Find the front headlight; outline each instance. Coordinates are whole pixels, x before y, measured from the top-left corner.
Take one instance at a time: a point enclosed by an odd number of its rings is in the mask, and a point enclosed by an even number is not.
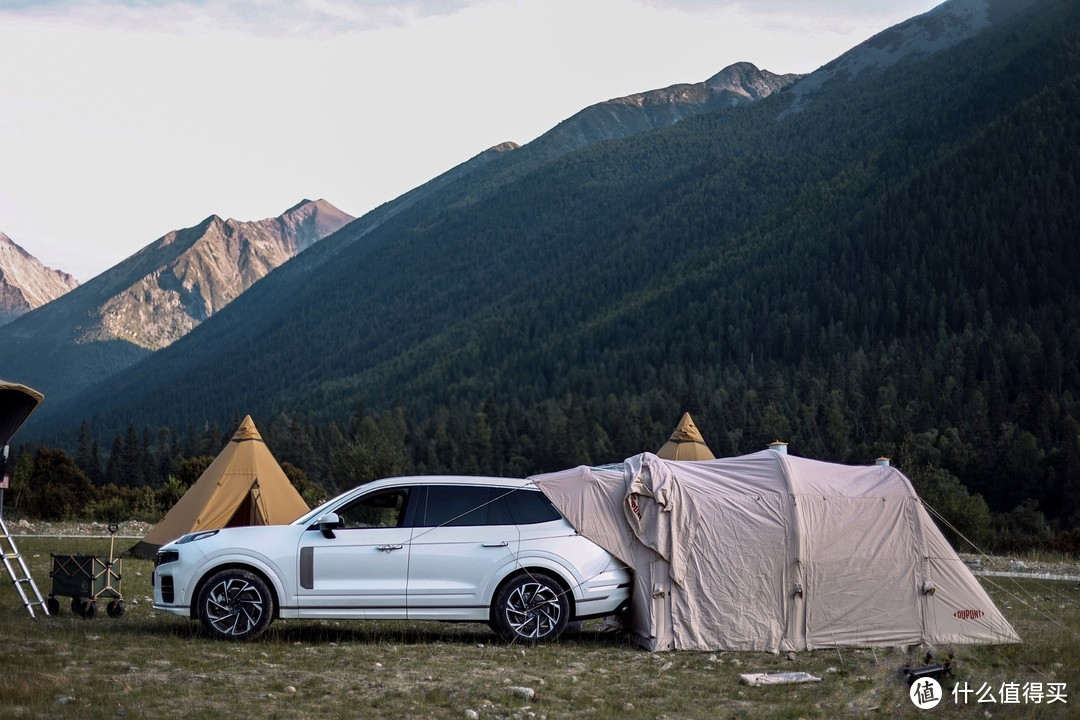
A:
[[[214,530],[203,531],[185,535],[175,541],[175,544],[185,544],[198,541],[215,535],[219,532],[218,528]]]
[[[159,566],[173,562],[179,561],[179,552],[174,550],[165,550],[157,552],[155,565]]]

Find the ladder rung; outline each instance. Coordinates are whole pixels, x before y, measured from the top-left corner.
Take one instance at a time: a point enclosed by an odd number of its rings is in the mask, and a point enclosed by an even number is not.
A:
[[[0,539],[6,541],[10,549],[0,549],[3,560],[3,564],[31,617],[35,617],[33,606],[40,606],[46,616],[50,614],[45,600],[42,596],[25,562],[16,547],[15,542],[1,516],[0,519]],[[36,600],[29,598],[23,588],[24,585],[29,585],[32,589]],[[16,577],[16,567],[25,577]],[[13,568],[13,561],[17,561],[18,565]]]

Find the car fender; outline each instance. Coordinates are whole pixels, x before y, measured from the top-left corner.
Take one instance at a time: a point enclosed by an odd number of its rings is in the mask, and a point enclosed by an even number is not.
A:
[[[531,550],[527,554],[509,557],[505,563],[499,567],[493,575],[492,580],[484,595],[484,603],[490,607],[493,602],[496,590],[511,576],[516,574],[525,568],[541,568],[557,576],[569,587],[572,595],[577,602],[581,597],[580,586],[583,580],[570,568],[560,561],[556,555],[542,551]]]
[[[293,591],[286,588],[295,573],[294,568],[286,571],[281,565],[265,555],[247,549],[243,552],[237,552],[234,548],[211,553],[203,558],[203,563],[190,575],[193,579],[190,596],[185,595],[194,613],[198,601],[195,593],[209,577],[219,570],[231,567],[245,567],[254,570],[268,581],[275,595],[276,609],[280,617],[296,617],[296,606]]]

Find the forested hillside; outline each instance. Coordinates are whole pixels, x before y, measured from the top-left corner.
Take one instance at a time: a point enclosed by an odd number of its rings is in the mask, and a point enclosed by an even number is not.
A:
[[[1014,20],[1001,21],[956,47],[827,82],[810,94],[796,95],[798,85],[758,102],[693,118],[670,128],[604,143],[512,173],[515,151],[489,161],[451,194],[426,196],[407,211],[386,219],[318,269],[317,281],[289,284],[286,265],[182,340],[59,414],[38,432],[72,447],[81,420],[103,444],[129,428],[172,428],[173,439],[250,412],[277,453],[328,486],[345,482],[333,463],[375,443],[393,471],[528,473],[588,462],[609,462],[661,446],[683,410],[689,410],[717,456],[755,451],[777,437],[792,443],[792,453],[859,464],[887,454],[912,476],[928,501],[966,515],[967,527],[986,530],[993,510],[1001,532],[1045,533],[1040,510],[1059,531],[1080,524],[1080,306],[1077,190],[1080,162],[1080,8],[1077,3],[1044,0]]]

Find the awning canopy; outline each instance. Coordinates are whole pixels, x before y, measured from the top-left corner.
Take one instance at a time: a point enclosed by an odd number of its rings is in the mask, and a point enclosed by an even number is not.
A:
[[[7,445],[12,438],[44,398],[43,394],[31,388],[19,384],[0,381],[0,446]]]

